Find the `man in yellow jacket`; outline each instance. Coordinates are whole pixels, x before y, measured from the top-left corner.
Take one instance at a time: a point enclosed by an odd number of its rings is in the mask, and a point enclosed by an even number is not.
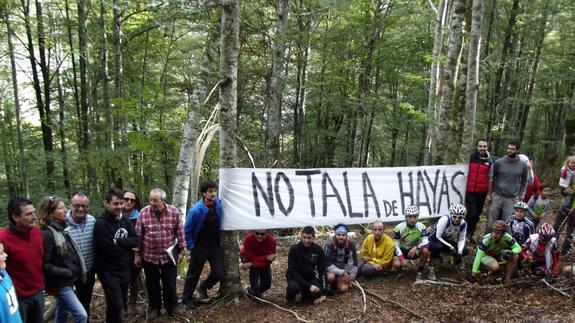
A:
[[[393,259],[395,255],[395,246],[392,238],[384,234],[384,224],[380,221],[375,221],[372,225],[372,233],[367,236],[363,242],[361,253],[361,261],[358,267],[358,276],[371,276],[380,275],[391,269]]]

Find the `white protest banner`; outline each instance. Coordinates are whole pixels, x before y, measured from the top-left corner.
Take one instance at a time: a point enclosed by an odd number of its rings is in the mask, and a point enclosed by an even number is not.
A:
[[[385,222],[397,222],[403,220],[402,210],[409,205],[417,205],[420,209],[420,218],[436,217],[447,214],[449,205],[453,203],[464,203],[464,198],[468,165],[448,165],[442,166],[402,167],[390,168],[330,168],[308,169],[247,169],[243,168],[221,169],[219,190],[223,209],[222,230],[238,230],[282,228],[325,225],[370,223],[378,219]]]

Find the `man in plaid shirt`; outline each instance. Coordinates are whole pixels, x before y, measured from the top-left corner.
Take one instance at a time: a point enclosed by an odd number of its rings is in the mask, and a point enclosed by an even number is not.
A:
[[[146,278],[146,285],[149,301],[149,319],[155,318],[160,315],[162,304],[162,287],[163,292],[164,306],[168,315],[172,316],[177,313],[176,308],[178,299],[176,288],[177,268],[173,261],[169,259],[166,249],[173,245],[177,241],[176,249],[180,250],[177,261],[178,263],[182,260],[185,249],[185,241],[182,221],[177,208],[166,203],[166,192],[159,188],[153,188],[149,195],[149,205],[142,209],[136,223],[136,232],[141,238],[141,243],[135,254],[134,264],[138,267],[143,266]],[[160,279],[163,283],[160,287]]]

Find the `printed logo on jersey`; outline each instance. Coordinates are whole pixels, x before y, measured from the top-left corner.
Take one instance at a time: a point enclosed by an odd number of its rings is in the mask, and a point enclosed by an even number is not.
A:
[[[13,285],[8,291],[8,293],[6,295],[8,307],[9,309],[10,315],[12,315],[18,311],[18,303],[17,298],[14,287]]]
[[[128,231],[124,228],[119,228],[116,232],[114,236],[115,239],[120,240],[118,239],[123,239],[128,237]]]

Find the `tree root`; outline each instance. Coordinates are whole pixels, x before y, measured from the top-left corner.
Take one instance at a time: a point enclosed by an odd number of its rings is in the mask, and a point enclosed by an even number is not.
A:
[[[565,292],[562,290],[555,287],[548,282],[547,283],[546,279],[542,279],[541,281],[546,284],[549,288],[558,293],[566,297],[572,298],[570,294]]]
[[[361,286],[357,281],[353,281],[353,285],[354,285],[359,288],[362,294],[363,302],[364,304],[363,309],[363,313],[366,313],[367,306],[366,295],[364,290]]]
[[[370,295],[384,302],[393,304],[394,305],[404,310],[414,316],[422,320],[426,319],[421,315],[408,308],[397,302],[387,299],[380,295],[368,289],[365,289],[365,292]]]
[[[252,298],[260,302],[271,305],[283,311],[289,312],[290,313],[294,315],[298,321],[307,323],[311,323],[313,321],[310,321],[301,317],[294,311],[280,306],[272,302],[258,297],[250,294],[244,291],[244,293],[247,297]]]

